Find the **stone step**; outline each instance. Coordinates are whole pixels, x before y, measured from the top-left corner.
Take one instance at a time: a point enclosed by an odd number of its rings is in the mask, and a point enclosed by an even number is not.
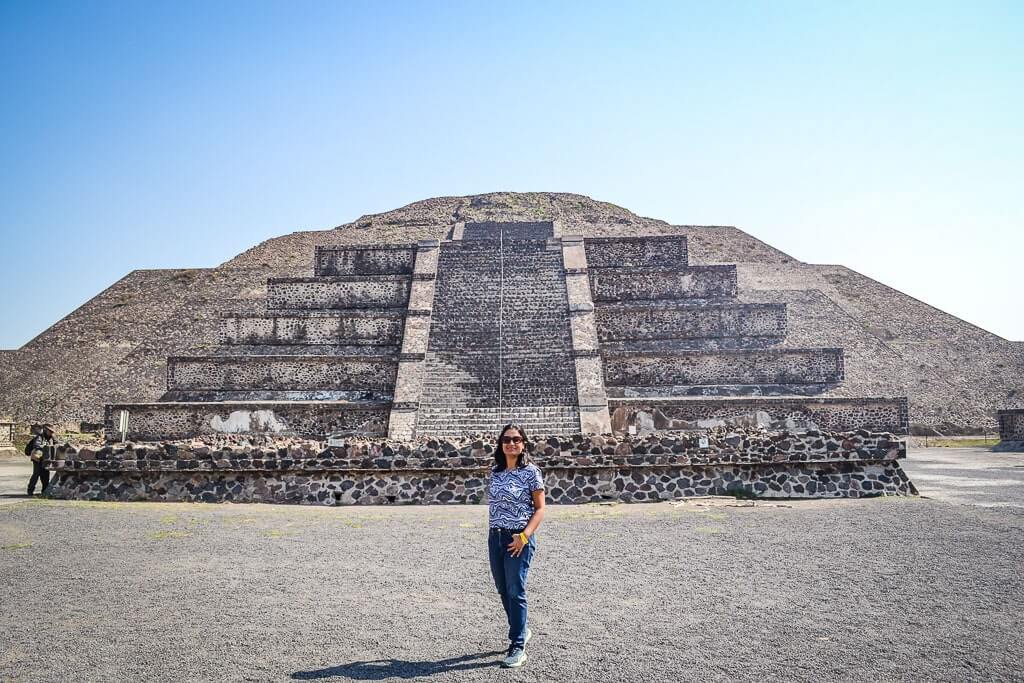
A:
[[[255,315],[227,315],[222,319],[219,342],[226,345],[325,344],[351,344],[396,345],[401,343],[405,315],[401,311],[386,312],[367,310],[349,310],[345,311],[305,311],[285,313],[278,312]]]
[[[356,356],[372,358],[377,357],[389,358],[399,355],[399,347],[395,345],[378,345],[367,343],[357,344],[285,344],[223,345],[215,349],[211,355],[220,356],[245,357],[250,356],[279,356],[283,355],[310,356]]]
[[[416,252],[416,244],[403,245],[365,245],[319,246],[315,248],[314,271],[315,276],[334,276],[410,274],[414,271]]]
[[[336,390],[393,391],[398,362],[397,358],[369,358],[361,356],[282,356],[225,357],[210,356],[200,357],[172,357],[168,359],[167,376],[169,390]]]
[[[593,302],[669,300],[696,300],[718,302],[734,299],[737,294],[737,278],[735,265],[715,265],[711,266],[693,266],[685,268],[601,268],[588,271]]]
[[[843,350],[834,348],[811,349],[775,349],[649,352],[642,354],[631,352],[601,350],[606,387],[688,387],[734,385],[826,385],[841,382],[844,376]]]
[[[300,278],[268,278],[267,307],[272,312],[276,309],[394,309],[404,310],[408,303],[412,277],[408,275],[378,275],[374,276],[343,276]]]
[[[742,304],[738,303],[694,305],[673,302],[669,304],[651,304],[639,303],[602,305],[595,308],[594,314],[600,342],[630,340],[750,338],[767,337],[780,341],[786,336],[786,304]]]
[[[664,398],[609,398],[609,405],[613,431],[626,432],[631,426],[639,433],[651,431],[701,429],[723,426],[742,428],[764,427],[773,430],[804,431],[851,431],[860,429],[903,435],[909,433],[908,398],[856,398],[834,397],[804,398],[768,396],[723,398],[692,397]]]
[[[588,268],[688,267],[687,239],[685,235],[663,236],[585,238],[584,245]]]
[[[228,402],[172,402],[115,404],[105,406],[105,429],[108,440],[120,440],[119,423],[121,411],[129,411],[127,441],[155,441],[185,439],[221,434],[268,435],[324,439],[330,434],[342,432],[367,436],[386,435],[390,406],[389,402],[359,403],[339,401],[232,401]]]

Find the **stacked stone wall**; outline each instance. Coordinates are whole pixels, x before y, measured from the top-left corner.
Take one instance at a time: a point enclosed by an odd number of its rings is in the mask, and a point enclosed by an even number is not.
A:
[[[689,262],[686,237],[682,235],[654,236],[607,238],[590,238],[585,241],[585,248],[588,268],[630,268],[653,267],[686,268]]]
[[[375,276],[345,276],[302,278],[272,278],[268,280],[267,305],[269,309],[321,309],[376,308],[404,308],[407,304],[410,292],[411,276],[401,275],[379,275]]]
[[[483,503],[494,443],[491,439],[472,441],[426,441],[416,445],[387,442],[352,442],[327,450],[310,443],[264,449],[257,447],[216,448],[192,444],[131,445],[97,451],[61,449],[52,465],[57,474],[49,492],[52,497],[109,500],[223,501],[314,504]],[[917,493],[897,462],[906,454],[905,445],[890,434],[854,433],[759,434],[723,432],[711,435],[705,448],[696,436],[658,434],[634,439],[602,437],[550,437],[533,441],[532,457],[545,473],[546,497],[552,503],[580,503],[604,501],[653,502],[699,495],[738,495],[756,497],[853,497]]]
[[[403,313],[360,310],[348,310],[343,312],[305,311],[288,314],[279,312],[245,316],[229,316],[223,319],[219,340],[221,344],[234,345],[321,345],[338,344],[397,345],[401,342],[404,323]]]
[[[661,387],[707,385],[776,385],[827,384],[841,381],[843,376],[843,358],[841,349],[757,349],[753,350],[735,350],[647,353],[604,351],[603,357],[607,386],[632,386]]]
[[[415,245],[352,245],[343,247],[316,246],[314,260],[314,275],[321,276],[383,275],[388,274],[411,274],[414,268],[416,253]]]
[[[1015,410],[1002,410],[998,412],[998,418],[1000,439],[1004,441],[1019,441],[1024,442],[1024,409],[1017,409]]]
[[[613,431],[626,433],[631,427],[640,433],[667,430],[699,430],[718,427],[746,428],[759,427],[770,429],[840,431],[863,429],[904,435],[909,433],[907,398],[799,398],[750,397],[742,398],[689,400],[685,399],[610,399]]]
[[[716,304],[701,306],[681,305],[674,302],[670,304],[613,304],[603,305],[595,310],[599,338],[602,343],[625,340],[690,339],[712,340],[724,338],[743,338],[766,337],[772,342],[782,341],[786,334],[786,309],[784,305],[770,304]]]
[[[465,222],[462,235],[462,240],[498,240],[502,239],[529,240],[542,240],[554,237],[554,221],[481,221],[479,222]]]
[[[590,270],[590,283],[594,302],[643,301],[669,299],[721,300],[735,298],[737,291],[736,268],[731,265],[694,266],[683,269],[643,268],[603,268]]]
[[[398,359],[364,357],[322,356],[252,356],[248,357],[173,357],[168,359],[167,381],[169,390],[195,391],[236,390],[363,390],[390,391],[394,385]]]
[[[106,406],[104,423],[107,440],[118,441],[123,437],[119,431],[120,411],[129,411],[129,429],[125,438],[130,441],[152,441],[185,439],[220,434],[266,434],[326,440],[331,434],[354,433],[367,436],[381,436],[386,435],[390,404],[323,401],[258,402],[213,402],[126,404]]]

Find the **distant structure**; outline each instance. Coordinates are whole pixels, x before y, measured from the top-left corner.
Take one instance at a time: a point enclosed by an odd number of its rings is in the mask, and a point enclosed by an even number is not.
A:
[[[1000,410],[997,415],[999,425],[1000,443],[993,449],[999,451],[1024,451],[1024,409],[1016,409],[1012,410]]]

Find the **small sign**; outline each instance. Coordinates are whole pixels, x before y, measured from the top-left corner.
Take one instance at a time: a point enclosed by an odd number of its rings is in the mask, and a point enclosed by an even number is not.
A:
[[[628,433],[631,435],[635,435],[637,432],[637,427],[634,425],[629,425],[628,428]]]
[[[699,448],[706,449],[704,448],[709,448],[709,438],[705,436],[701,436],[698,440],[698,444]]]
[[[121,433],[121,439],[122,443],[125,441],[129,425],[129,418],[130,416],[129,411],[121,410],[119,417],[119,430]]]
[[[333,435],[328,437],[327,443],[328,447],[342,447],[345,442],[345,438],[341,436],[335,436]]]

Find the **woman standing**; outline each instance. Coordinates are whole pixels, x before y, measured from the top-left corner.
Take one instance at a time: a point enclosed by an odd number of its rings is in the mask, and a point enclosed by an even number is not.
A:
[[[526,433],[521,427],[508,423],[500,432],[494,454],[494,464],[488,489],[489,499],[489,531],[488,546],[491,572],[508,620],[510,647],[501,666],[510,668],[522,666],[527,660],[525,646],[532,634],[527,625],[527,598],[526,591],[527,575],[536,546],[535,533],[544,517],[545,509],[543,476],[539,468],[530,462],[526,449]]]

